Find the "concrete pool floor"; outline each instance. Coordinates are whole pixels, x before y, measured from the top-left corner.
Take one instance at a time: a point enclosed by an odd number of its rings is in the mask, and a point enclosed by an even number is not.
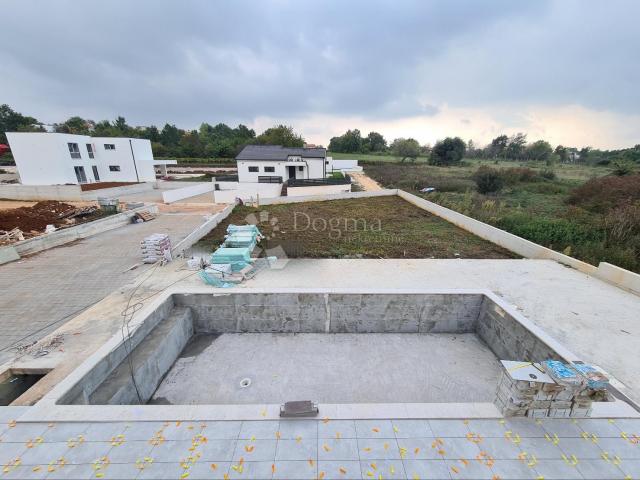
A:
[[[310,400],[323,403],[399,403],[493,402],[500,366],[493,352],[474,334],[283,334],[243,333],[245,334],[196,335],[185,349],[156,391],[151,403],[172,404],[245,404],[278,403],[294,400]],[[250,379],[250,386],[241,387],[242,379]]]

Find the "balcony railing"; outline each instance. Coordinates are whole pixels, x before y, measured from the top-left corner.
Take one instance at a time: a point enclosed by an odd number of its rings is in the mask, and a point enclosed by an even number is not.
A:
[[[215,176],[215,181],[218,182],[238,182],[238,175],[222,175],[218,176]]]
[[[314,179],[288,179],[288,187],[304,187],[313,186],[336,185],[348,185],[351,183],[351,179],[349,175],[344,175],[344,178],[336,178]]]

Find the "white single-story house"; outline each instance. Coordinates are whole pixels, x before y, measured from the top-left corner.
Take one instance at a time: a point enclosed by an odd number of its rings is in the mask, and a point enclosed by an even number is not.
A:
[[[154,182],[156,178],[154,165],[168,163],[154,160],[150,141],[145,139],[129,138],[99,137],[59,133],[29,132],[6,132],[7,136],[20,178],[20,182],[25,185],[52,185],[79,184],[99,182]]]
[[[226,177],[219,177],[215,179],[214,195],[217,203],[232,203],[238,198],[247,201],[256,201],[260,198],[274,198],[282,195],[293,196],[333,194],[351,191],[351,181],[347,174],[337,179],[334,174],[331,158],[326,156],[326,149],[317,147],[286,147],[270,145],[247,145],[236,157],[238,176]]]

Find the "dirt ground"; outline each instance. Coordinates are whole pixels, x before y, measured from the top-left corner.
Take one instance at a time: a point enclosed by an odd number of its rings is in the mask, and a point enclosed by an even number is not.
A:
[[[467,232],[394,196],[265,206],[258,209],[244,206],[235,208],[231,215],[199,242],[204,247],[216,248],[222,242],[228,225],[255,223],[267,238],[263,242],[268,254],[270,249],[282,247],[289,258],[469,258],[495,259],[516,258],[514,254]]]
[[[381,190],[382,188],[377,182],[365,174],[360,172],[351,172],[349,175],[352,177],[353,181],[357,183],[361,186],[364,191],[372,191]]]
[[[109,188],[138,184],[140,182],[97,182],[99,183],[83,184],[80,185],[82,191],[90,191]]]
[[[19,228],[24,233],[26,237],[42,234],[48,224],[54,225],[59,228],[68,227],[98,219],[104,216],[104,211],[98,210],[88,215],[72,218],[62,218],[76,210],[76,206],[67,203],[55,201],[41,201],[29,206],[22,206],[17,208],[0,210],[0,230],[9,231],[15,228]]]

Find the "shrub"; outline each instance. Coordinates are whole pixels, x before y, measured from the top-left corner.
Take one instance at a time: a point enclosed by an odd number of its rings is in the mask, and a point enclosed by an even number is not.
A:
[[[541,177],[547,180],[555,180],[556,176],[555,172],[551,169],[544,169],[539,173],[540,177]]]
[[[497,221],[497,226],[514,234],[548,247],[563,249],[569,246],[573,246],[591,242],[598,242],[604,240],[604,235],[601,230],[595,229],[590,226],[579,224],[570,220],[558,218],[551,219],[542,217],[536,217],[524,214],[511,214],[502,218]]]
[[[631,162],[623,160],[617,160],[613,162],[613,169],[612,173],[617,176],[622,176],[629,175],[634,171],[634,166]]]
[[[432,149],[429,159],[429,163],[433,165],[444,166],[458,164],[462,159],[466,150],[466,145],[464,141],[458,137],[452,138],[448,137],[442,141],[438,141]]]
[[[581,206],[581,207],[594,212],[604,213],[611,209],[640,200],[640,175],[636,175],[620,176],[612,176],[595,178],[588,181],[573,191],[567,200],[569,204]]]
[[[604,218],[604,223],[608,240],[613,243],[626,243],[632,240],[633,237],[640,236],[640,201],[625,204],[609,211]]]
[[[478,192],[484,194],[500,192],[504,185],[504,180],[499,170],[486,166],[481,166],[473,175],[473,179],[476,183]]]

